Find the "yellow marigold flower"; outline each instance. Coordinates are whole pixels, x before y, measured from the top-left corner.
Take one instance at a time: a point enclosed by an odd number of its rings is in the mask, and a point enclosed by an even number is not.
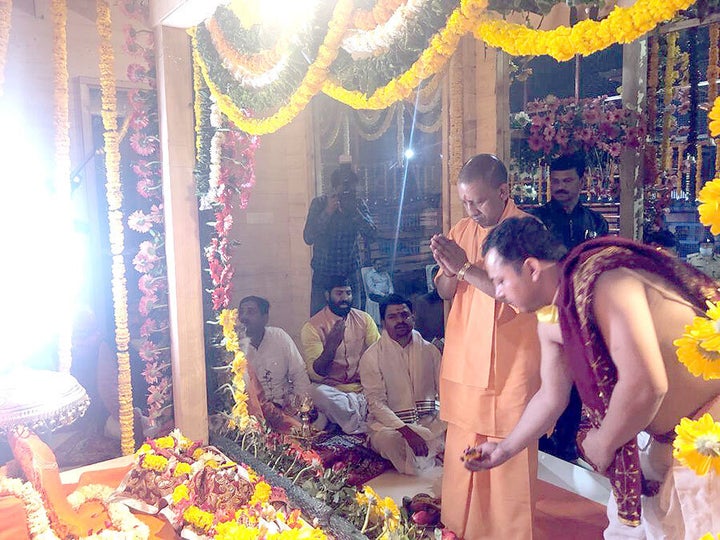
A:
[[[177,477],[186,474],[190,474],[192,470],[192,466],[188,464],[183,462],[179,462],[175,468],[173,475]]]
[[[146,469],[153,470],[160,472],[164,472],[168,466],[168,462],[167,458],[153,454],[145,454],[143,458],[141,466]]]
[[[223,309],[218,317],[218,323],[222,326],[224,330],[226,327],[234,327],[236,323],[237,319],[237,309]]]
[[[698,201],[701,203],[698,208],[701,224],[711,227],[711,233],[715,235],[720,234],[720,178],[716,178],[704,185],[698,195]]]
[[[187,486],[183,484],[180,484],[173,490],[172,497],[173,502],[176,503],[180,502],[182,500],[190,500],[189,490]]]
[[[158,447],[166,449],[170,449],[175,447],[175,439],[170,436],[164,436],[166,437],[161,437],[155,440],[155,443]]]
[[[398,527],[400,523],[400,511],[393,499],[389,497],[385,497],[383,500],[381,505],[386,528],[390,531],[395,531]]]
[[[380,499],[380,498],[376,492],[369,486],[364,486],[362,492],[356,492],[356,501],[361,505],[365,505],[369,504],[376,505]]]
[[[253,495],[248,504],[251,506],[258,504],[264,504],[268,502],[271,494],[272,489],[270,485],[263,481],[262,481],[255,484],[255,489]]]
[[[717,535],[717,536],[713,534],[708,532],[699,539],[700,540],[720,540],[720,534]]]
[[[684,417],[675,429],[677,436],[673,443],[673,456],[686,466],[692,469],[699,475],[706,475],[712,468],[716,474],[720,474],[720,423],[714,421],[711,415],[706,413],[697,422]]]
[[[196,449],[195,449],[192,455],[193,459],[197,460],[198,459],[205,453],[205,450],[202,448],[198,448]]]
[[[202,510],[194,505],[192,505],[183,512],[183,518],[189,523],[199,529],[207,531],[212,527],[214,519],[214,514]]]
[[[233,521],[220,523],[215,527],[216,532],[215,540],[253,540],[260,537],[261,529],[257,528],[250,528]]]
[[[145,443],[141,445],[141,447],[136,451],[136,455],[139,456],[145,454],[146,454],[152,451],[152,447],[149,444]]]
[[[720,134],[720,97],[715,99],[712,109],[708,114],[708,116],[710,119],[709,127],[710,133],[713,137],[718,137]]]
[[[701,377],[705,380],[711,380],[720,378],[720,353],[713,351],[709,351],[701,347],[701,342],[688,333],[687,333],[672,343],[677,347],[676,354],[680,362],[696,377]],[[690,327],[686,327],[687,332]]]

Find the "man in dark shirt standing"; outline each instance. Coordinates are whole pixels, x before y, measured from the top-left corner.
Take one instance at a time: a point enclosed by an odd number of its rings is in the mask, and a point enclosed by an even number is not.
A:
[[[360,274],[360,259],[358,235],[363,234],[367,239],[376,229],[365,202],[357,196],[358,177],[353,171],[349,163],[344,163],[331,174],[331,194],[317,197],[311,202],[303,233],[305,244],[314,246],[311,266],[313,270],[311,298],[311,317],[326,306],[325,283],[330,276],[347,276],[354,293],[355,306],[361,308],[360,300],[364,298],[364,294]]]
[[[550,175],[551,201],[529,212],[539,218],[550,231],[570,250],[585,240],[609,234],[608,223],[602,215],[578,202],[585,172],[585,159],[579,153],[560,157],[551,162]],[[581,402],[577,390],[573,387],[569,403],[566,409],[560,417],[551,436],[541,438],[539,449],[569,461],[573,461],[578,458],[576,438],[581,416]]]
[[[602,215],[578,202],[585,172],[585,162],[583,156],[579,154],[573,154],[560,157],[551,162],[550,173],[551,201],[529,212],[539,218],[552,233],[570,250],[585,240],[608,234],[608,223]]]

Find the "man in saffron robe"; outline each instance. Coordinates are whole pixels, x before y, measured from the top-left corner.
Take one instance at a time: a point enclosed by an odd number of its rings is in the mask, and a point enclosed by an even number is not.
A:
[[[514,219],[505,221],[489,235],[483,247],[488,273],[495,284],[496,296],[525,312],[537,312],[542,352],[542,383],[513,432],[503,441],[485,443],[472,451],[465,465],[474,471],[500,465],[552,426],[567,403],[573,380],[583,401],[583,421],[578,438],[580,450],[586,460],[610,479],[613,495],[608,506],[609,525],[605,538],[654,538],[697,539],[707,532],[720,530],[720,478],[714,474],[699,476],[672,459],[673,430],[683,417],[698,417],[707,412],[720,419],[720,380],[706,380],[693,376],[677,358],[675,343],[697,316],[703,315],[707,299],[717,299],[717,283],[690,266],[659,250],[620,238],[601,238],[579,245],[563,258],[563,248],[534,220]],[[644,430],[652,437],[648,447],[640,451],[635,437]],[[700,347],[696,341],[693,361],[702,364]]]
[[[458,178],[458,192],[468,216],[457,223],[446,236],[437,235],[430,240],[433,254],[440,268],[435,281],[438,293],[444,300],[453,300],[447,323],[440,379],[440,417],[448,423],[442,488],[442,520],[446,527],[465,540],[501,538],[523,540],[532,539],[533,487],[537,474],[537,453],[535,447],[524,451],[495,470],[472,472],[463,467],[460,457],[466,448],[488,441],[500,441],[510,432],[539,383],[539,346],[534,318],[527,314],[519,314],[507,305],[496,301],[492,284],[487,275],[481,249],[483,240],[497,224],[512,216],[526,216],[509,198],[506,169],[498,158],[487,153],[472,157],[463,167]]]

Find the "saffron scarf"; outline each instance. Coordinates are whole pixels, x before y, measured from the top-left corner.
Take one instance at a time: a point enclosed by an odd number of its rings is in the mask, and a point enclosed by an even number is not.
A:
[[[594,288],[600,273],[622,267],[644,271],[661,276],[683,297],[701,312],[706,310],[706,300],[716,299],[718,284],[709,277],[674,257],[648,246],[617,237],[604,237],[585,242],[573,249],[562,262],[558,306],[564,348],[569,366],[583,403],[583,418],[578,435],[578,447],[590,429],[599,427],[606,414],[611,396],[617,381],[617,372],[595,318],[594,309]],[[606,474],[610,481],[618,506],[618,517],[625,525],[636,526],[640,525],[641,505],[641,494],[652,495],[652,489],[644,481],[641,471],[637,444],[634,438],[618,450]]]

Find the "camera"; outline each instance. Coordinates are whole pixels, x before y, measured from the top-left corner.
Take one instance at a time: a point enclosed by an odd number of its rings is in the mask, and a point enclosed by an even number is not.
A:
[[[338,198],[341,206],[345,209],[351,209],[355,207],[357,202],[357,195],[355,191],[350,189],[346,189],[339,193]]]

